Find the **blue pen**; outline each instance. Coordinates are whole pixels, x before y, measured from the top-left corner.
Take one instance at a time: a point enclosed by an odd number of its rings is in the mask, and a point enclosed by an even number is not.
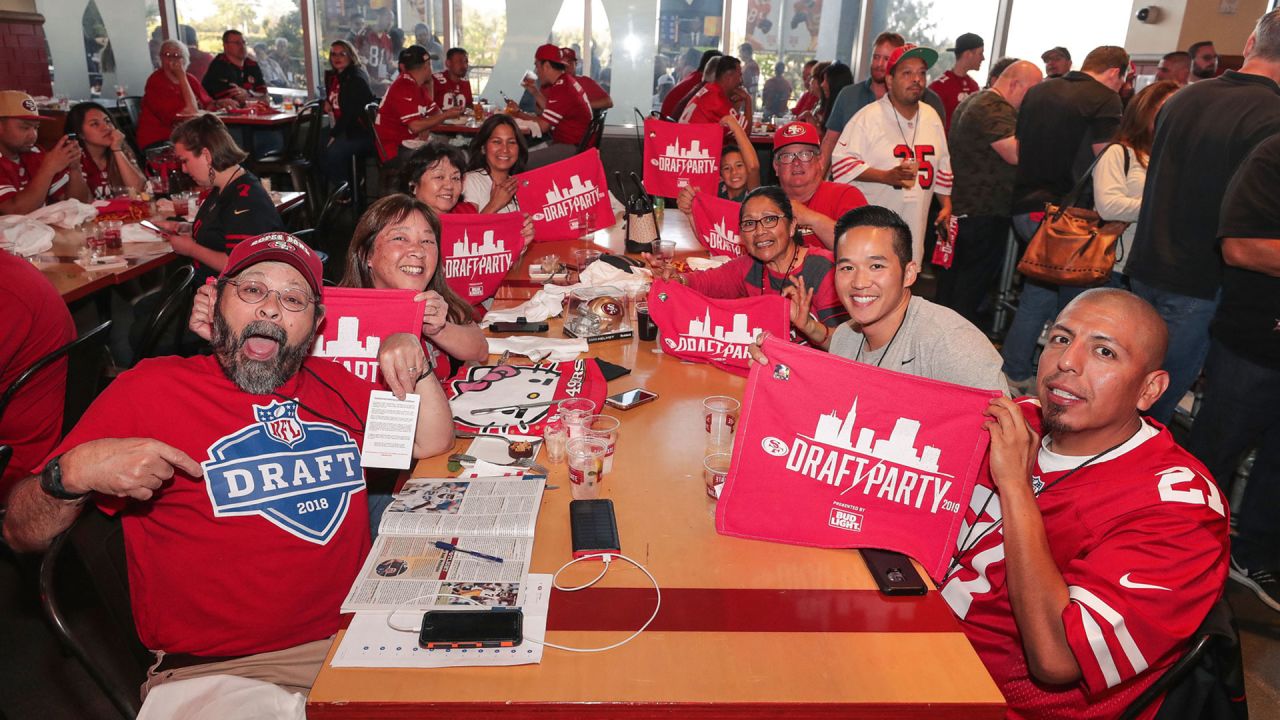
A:
[[[434,544],[438,549],[449,551],[454,551],[464,553],[475,557],[494,562],[501,563],[505,562],[503,558],[460,548],[453,544],[443,541],[435,541]]]

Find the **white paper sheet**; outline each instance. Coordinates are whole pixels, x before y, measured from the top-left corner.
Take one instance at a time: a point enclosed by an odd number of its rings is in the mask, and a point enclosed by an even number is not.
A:
[[[394,630],[387,625],[387,613],[360,612],[355,614],[332,660],[332,667],[395,667],[418,668],[481,666],[506,666],[541,663],[543,646],[527,639],[545,640],[545,635],[551,587],[551,574],[529,574],[528,579],[528,593],[525,598],[523,631],[526,641],[514,648],[467,649],[459,650],[426,650],[419,647],[417,633]],[[421,622],[421,610],[396,612],[394,623],[406,627],[417,627]]]
[[[408,469],[412,463],[413,441],[415,437],[420,396],[411,393],[406,395],[404,400],[398,400],[392,392],[376,390],[371,391],[364,443],[361,452],[361,467]]]

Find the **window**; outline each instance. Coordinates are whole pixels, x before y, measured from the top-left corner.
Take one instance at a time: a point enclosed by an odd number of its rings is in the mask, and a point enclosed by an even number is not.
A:
[[[888,31],[900,33],[907,42],[931,48],[938,52],[938,61],[930,71],[930,77],[935,78],[955,66],[955,54],[946,51],[954,45],[954,40],[962,33],[970,32],[978,34],[985,41],[986,61],[970,76],[981,85],[985,85],[987,70],[994,59],[992,50],[996,44],[994,36],[999,0],[972,0],[962,3],[951,0],[889,0],[875,4],[871,24],[873,31],[867,38],[871,42],[880,32]],[[873,48],[866,46],[862,66],[868,68]],[[1038,0],[1016,0],[1014,7],[1028,3]],[[1054,27],[1052,22],[1045,20],[1040,23],[1046,27]],[[1067,12],[1077,12],[1078,5],[1072,4]]]
[[[683,80],[688,73],[696,70],[698,59],[705,50],[720,49],[723,20],[723,4],[718,0],[661,0],[659,7],[657,53],[654,59],[654,82],[649,103],[635,103],[636,107],[658,109],[672,86]],[[638,46],[640,41],[635,35],[627,35],[623,47]]]
[[[1073,69],[1079,69],[1085,57],[1093,48],[1104,45],[1124,46],[1132,7],[1126,3],[1117,3],[1112,0],[1074,0],[1069,4],[1043,0],[1018,0],[1013,5],[1008,38],[1007,55],[1028,60],[1042,67],[1041,54],[1052,47],[1065,46],[1071,54]]]
[[[243,34],[250,54],[260,63],[268,86],[304,91],[309,87],[306,75],[299,0],[222,0],[216,3],[205,0],[176,0],[178,30],[174,35],[189,46],[191,57],[189,72],[199,78],[213,57],[222,52],[222,35],[225,30],[236,29]]]
[[[824,3],[813,0],[732,0],[731,24],[729,36],[729,52],[744,61],[744,85],[754,98],[756,111],[765,119],[786,114],[804,91],[802,74],[804,62],[817,57],[828,59],[835,55],[833,37],[821,36],[820,29],[825,20],[837,25],[843,9],[839,3]],[[776,64],[783,63],[782,73],[775,78]],[[764,106],[768,97],[769,107]]]

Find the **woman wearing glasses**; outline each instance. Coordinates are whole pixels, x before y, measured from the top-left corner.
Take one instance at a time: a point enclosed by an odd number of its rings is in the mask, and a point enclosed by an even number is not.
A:
[[[139,147],[144,150],[167,141],[176,124],[185,117],[193,116],[200,110],[210,110],[218,107],[235,105],[235,100],[214,101],[205,90],[198,79],[186,71],[190,58],[187,45],[175,40],[165,40],[160,49],[161,66],[147,80],[140,110],[136,140]]]
[[[146,183],[146,178],[137,163],[123,133],[117,128],[104,107],[96,102],[82,102],[73,106],[67,115],[65,129],[66,134],[76,134],[82,147],[81,168],[91,194],[97,197],[104,197],[110,194],[112,188],[124,188],[141,191]]]
[[[645,255],[656,277],[677,281],[709,297],[736,298],[778,294],[791,300],[793,339],[825,348],[834,329],[849,318],[834,289],[833,276],[834,258],[830,252],[822,248],[806,246],[796,240],[797,224],[791,202],[784,191],[776,186],[762,186],[750,192],[740,209],[740,239],[747,254],[712,269],[682,273],[670,265]]]
[[[324,151],[323,168],[326,181],[335,186],[350,178],[352,157],[363,159],[376,153],[373,130],[369,123],[365,109],[366,105],[375,100],[366,71],[352,44],[345,40],[337,40],[331,44],[329,55],[330,69],[325,72],[326,98],[324,104],[324,111],[331,116],[331,128],[327,145]]]
[[[248,155],[236,145],[220,119],[211,114],[203,113],[176,126],[171,137],[175,153],[184,171],[199,187],[209,190],[192,223],[166,221],[161,223],[175,252],[191,258],[196,268],[196,287],[202,285],[205,279],[219,273],[225,265],[231,249],[242,240],[285,228],[270,196],[256,177],[241,165]]]

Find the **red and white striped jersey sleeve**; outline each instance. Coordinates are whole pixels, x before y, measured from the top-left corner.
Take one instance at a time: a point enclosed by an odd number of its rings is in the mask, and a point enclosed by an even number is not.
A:
[[[873,143],[877,142],[881,133],[869,125],[875,120],[872,113],[859,113],[848,122],[842,131],[833,150],[831,161],[831,176],[833,181],[849,184],[858,178],[869,167],[865,158],[870,154],[867,149],[873,147]]]

